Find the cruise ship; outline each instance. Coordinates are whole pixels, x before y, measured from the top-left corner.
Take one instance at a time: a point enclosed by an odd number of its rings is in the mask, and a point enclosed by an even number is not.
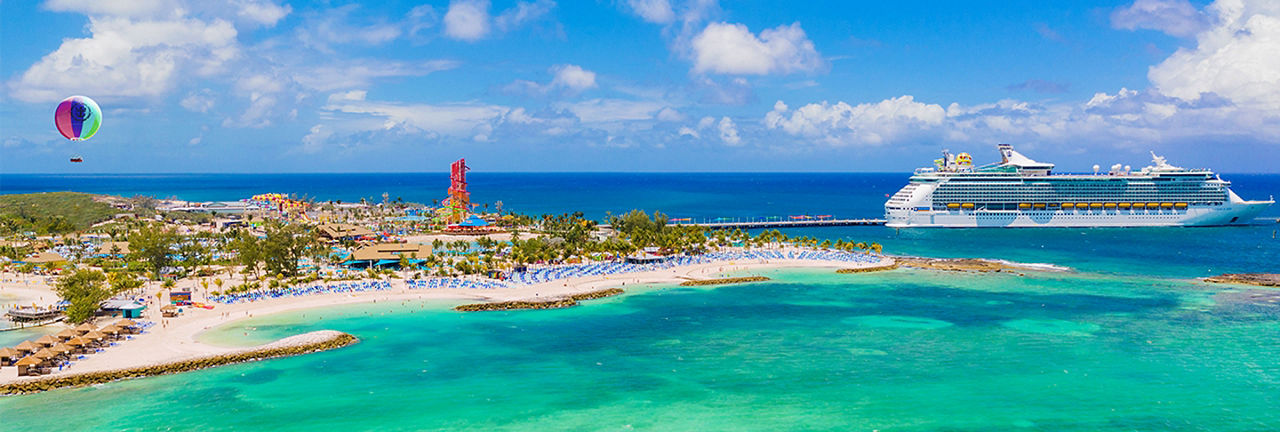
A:
[[[1213,226],[1250,224],[1257,215],[1274,203],[1274,199],[1266,201],[1246,201],[1231,191],[1229,183],[1208,169],[1186,169],[1170,165],[1165,159],[1152,153],[1153,165],[1134,172],[1128,166],[1114,165],[1105,174],[1095,165],[1093,174],[1053,174],[1054,164],[1035,161],[1017,152],[1008,144],[998,144],[1002,162],[983,166],[974,166],[970,154],[953,155],[945,151],[934,167],[917,169],[908,183],[885,203],[886,227],[1128,227],[1151,226]]]

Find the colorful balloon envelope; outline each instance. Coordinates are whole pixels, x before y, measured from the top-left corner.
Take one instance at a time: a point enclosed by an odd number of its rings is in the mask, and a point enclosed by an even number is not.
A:
[[[59,104],[55,113],[55,123],[60,133],[65,137],[71,140],[76,141],[88,139],[96,133],[101,124],[101,110],[96,102],[86,96],[73,96],[64,100]]]

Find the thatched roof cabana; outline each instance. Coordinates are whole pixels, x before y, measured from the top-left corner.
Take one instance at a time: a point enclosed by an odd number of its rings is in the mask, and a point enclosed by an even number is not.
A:
[[[79,333],[72,329],[66,329],[54,335],[57,338],[63,340],[67,340],[74,337],[79,336]]]
[[[108,336],[102,332],[98,330],[93,331],[89,332],[82,336],[83,337],[94,341],[98,341],[103,339]]]
[[[48,348],[44,348],[32,354],[31,353],[31,357],[35,357],[43,359],[50,359],[58,356],[58,353]]]
[[[89,323],[85,323],[73,329],[78,333],[83,334],[92,331],[96,330],[97,327]]]
[[[67,346],[76,347],[81,347],[89,343],[90,341],[84,338],[80,337],[69,339],[66,343]]]
[[[52,347],[48,348],[48,350],[54,353],[59,355],[68,353],[73,350],[65,344],[60,344]]]
[[[67,259],[56,253],[46,251],[39,253],[34,256],[25,258],[22,261],[29,263],[42,264],[48,263],[65,262],[67,261]]]
[[[14,364],[17,366],[38,366],[44,363],[44,359],[33,356],[29,356],[19,360]]]
[[[20,352],[24,352],[29,353],[33,352],[39,349],[40,347],[31,341],[23,341],[13,348]]]
[[[34,343],[37,345],[45,347],[52,346],[62,341],[60,339],[54,336],[46,335],[42,337],[35,340]]]
[[[0,359],[11,361],[20,357],[21,353],[17,350],[11,347],[0,348]]]
[[[118,326],[114,324],[103,327],[97,331],[109,335],[115,335],[121,332],[123,330]]]
[[[137,322],[127,319],[122,319],[115,322],[114,325],[122,328],[136,326]]]

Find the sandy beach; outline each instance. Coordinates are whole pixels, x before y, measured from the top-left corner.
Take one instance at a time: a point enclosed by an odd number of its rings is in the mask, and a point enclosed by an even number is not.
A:
[[[876,267],[893,263],[892,259],[884,257],[880,263],[857,263],[815,260],[741,260],[690,265],[654,271],[563,279],[538,284],[496,289],[408,289],[403,280],[391,279],[393,289],[380,291],[324,294],[310,296],[279,298],[226,305],[221,303],[211,310],[188,307],[180,317],[161,319],[158,307],[149,307],[142,321],[153,321],[156,325],[129,340],[124,340],[100,353],[92,354],[44,377],[94,372],[165,363],[236,352],[247,348],[218,346],[200,342],[198,336],[209,329],[251,317],[314,308],[358,303],[440,299],[457,300],[466,302],[539,301],[615,287],[624,288],[704,279],[727,273],[736,273],[783,268],[831,268]],[[8,367],[0,370],[0,384],[36,379],[40,377],[18,377],[16,368]],[[105,324],[115,319],[103,319],[97,324]]]

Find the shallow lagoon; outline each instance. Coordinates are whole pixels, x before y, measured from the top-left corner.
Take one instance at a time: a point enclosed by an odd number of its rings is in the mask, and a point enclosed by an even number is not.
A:
[[[907,270],[842,276],[821,270],[766,271],[775,281],[707,289],[670,287],[596,301],[565,310],[455,313],[444,302],[353,305],[260,317],[206,334],[206,340],[226,344],[255,343],[314,329],[338,329],[361,337],[361,344],[333,352],[0,400],[6,430],[171,429],[210,430],[345,430],[492,429],[511,430],[690,429],[1055,430],[1275,430],[1280,423],[1280,321],[1270,309],[1213,303],[1213,294],[1226,288],[1175,280],[1068,273],[962,274]]]

